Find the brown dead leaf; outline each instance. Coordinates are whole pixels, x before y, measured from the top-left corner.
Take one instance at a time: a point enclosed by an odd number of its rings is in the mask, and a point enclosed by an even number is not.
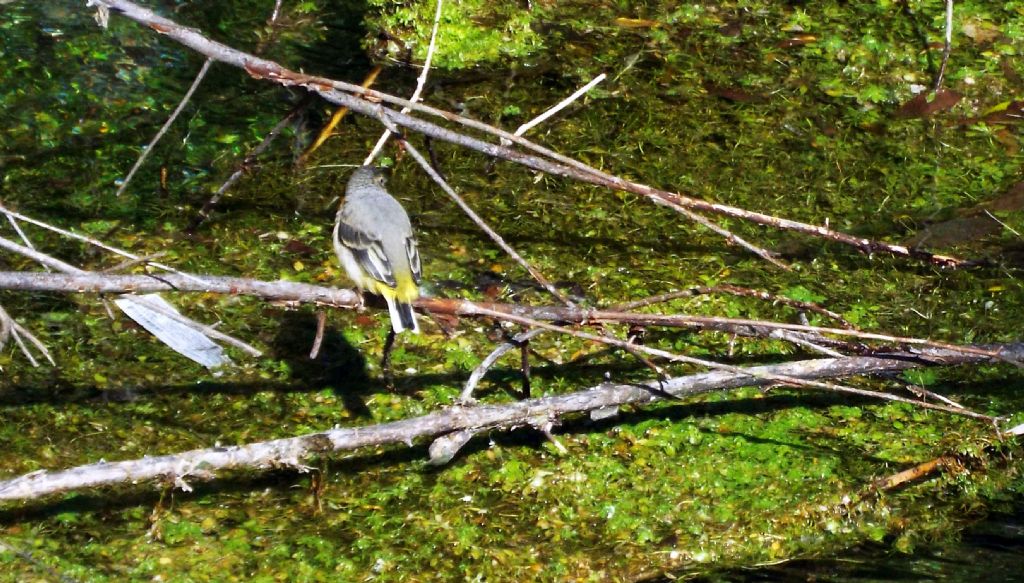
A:
[[[927,117],[935,113],[947,110],[956,105],[964,97],[959,93],[953,90],[941,89],[936,93],[927,92],[923,91],[913,98],[902,105],[893,116],[903,119]],[[930,101],[929,96],[934,96]]]
[[[990,43],[997,39],[1001,36],[1001,31],[991,23],[977,20],[970,20],[962,25],[961,29],[964,35],[972,39],[975,43],[982,44]]]
[[[986,123],[991,124],[1019,123],[1024,120],[1024,101],[1010,101],[1005,107],[1001,107],[988,113],[980,119]]]
[[[1024,182],[1018,182],[1011,187],[1004,193],[996,198],[981,205],[982,207],[991,211],[1018,211],[1024,209]]]
[[[318,251],[305,243],[295,239],[290,239],[284,246],[284,250],[289,253],[305,256],[311,256]]]
[[[724,99],[728,101],[740,103],[761,103],[768,100],[765,96],[750,93],[740,89],[728,87],[719,86],[709,82],[705,82],[704,87],[710,95]]]

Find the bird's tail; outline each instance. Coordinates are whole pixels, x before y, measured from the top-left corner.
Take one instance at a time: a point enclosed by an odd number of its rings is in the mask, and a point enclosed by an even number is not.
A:
[[[405,330],[410,330],[417,334],[419,331],[412,305],[394,298],[385,296],[389,311],[392,327],[395,333],[400,333]]]

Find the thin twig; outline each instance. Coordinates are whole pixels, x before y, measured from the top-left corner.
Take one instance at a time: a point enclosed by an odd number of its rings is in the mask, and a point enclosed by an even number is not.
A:
[[[40,365],[23,340],[22,336],[28,339],[54,367],[56,364],[51,355],[44,345],[30,332],[15,321],[6,311],[1,305],[0,308],[0,349],[2,349],[8,339],[13,337],[15,342],[23,354],[33,367],[37,367]]]
[[[935,79],[934,90],[936,94],[941,90],[951,51],[952,34],[953,24],[953,0],[945,0],[945,31],[943,52],[940,67]]]
[[[35,249],[34,245],[21,228],[14,216],[0,205],[0,211],[4,212],[9,222],[22,241],[28,248]],[[44,266],[45,271],[50,271],[49,267]]]
[[[992,417],[971,411],[957,408],[918,401],[885,393],[829,383],[800,379],[783,375],[766,375],[743,372],[750,370],[743,368],[653,348],[641,345],[630,345],[624,341],[579,331],[516,315],[483,309],[479,313],[498,319],[557,332],[581,339],[624,348],[628,345],[641,352],[671,361],[687,363],[736,374],[748,374],[752,377],[800,388],[814,388],[883,400],[906,403],[920,407],[942,411],[979,419],[992,420]]]
[[[891,490],[905,483],[925,477],[937,472],[948,466],[957,465],[956,456],[944,455],[919,464],[886,477],[876,480],[873,485],[875,489],[883,491]]]
[[[520,368],[522,375],[522,394],[521,398],[530,398],[531,394],[531,365],[529,356],[530,354],[529,340],[520,342]]]
[[[920,398],[931,398],[957,408],[965,408],[963,405],[942,395],[929,390],[919,385],[907,384],[905,387],[907,391]]]
[[[109,245],[93,238],[60,228],[50,224],[5,208],[1,203],[0,206],[0,211],[8,215],[50,231],[57,233],[63,236],[83,242],[126,258],[133,261],[144,261],[145,258]],[[172,273],[180,274],[183,273],[170,266],[160,263],[146,261],[147,265]],[[58,267],[57,269],[63,271],[63,269]]]
[[[39,363],[28,349],[17,329],[12,326],[12,336],[21,351],[33,367],[39,367]]]
[[[326,318],[327,314],[326,311],[321,309],[316,312],[317,325],[314,340],[310,351],[309,358],[314,361],[318,356],[321,348],[325,332]]]
[[[789,265],[777,259],[772,252],[757,246],[749,242],[707,218],[681,205],[667,203],[664,205],[685,216],[692,221],[701,225],[722,237],[728,242],[741,247],[756,255],[766,261],[786,271],[791,271],[792,269]]]
[[[156,145],[183,110],[207,73],[214,60],[209,56],[204,62],[199,72],[196,76],[192,84],[174,111],[140,155],[136,162],[129,172],[116,192],[116,196],[120,196],[128,186],[137,170],[138,170]]]
[[[146,265],[150,263],[150,261],[159,257],[166,255],[166,252],[158,252],[148,255],[139,257],[135,259],[128,259],[108,268],[106,268],[100,271],[102,273],[117,273],[122,272],[132,267],[139,265]]]
[[[988,210],[984,209],[983,211],[988,217],[1019,238],[1022,238],[1022,234],[1018,231],[1003,221],[1001,220]]]
[[[534,127],[545,121],[572,103],[606,78],[606,73],[601,73],[585,85],[569,96],[536,117],[520,126],[513,134],[517,136],[521,136]],[[503,145],[510,145],[511,141],[504,139],[502,141]]]
[[[560,301],[572,306],[571,301],[558,290],[548,279],[528,262],[479,216],[447,183],[432,167],[426,159],[408,141],[401,139],[406,150],[421,167],[480,229],[486,233],[490,238],[521,266],[546,290]]]
[[[617,304],[610,309],[616,311],[632,311],[638,308],[682,298],[719,293],[724,293],[738,296],[755,298],[776,303],[780,303],[801,310],[811,311],[825,316],[836,321],[844,328],[854,328],[849,322],[839,314],[811,302],[805,302],[769,293],[765,291],[726,284],[715,286],[696,286],[683,290],[674,291],[629,302]]]
[[[41,252],[18,244],[6,238],[0,237],[0,249],[4,249],[26,257],[42,265],[64,273],[81,275],[87,272],[67,263]]]
[[[303,99],[267,133],[258,145],[250,151],[238,165],[236,169],[204,204],[187,228],[187,232],[192,233],[205,221],[209,219],[210,215],[225,193],[244,175],[254,167],[257,157],[267,150],[276,138],[291,122],[294,118],[307,104],[309,100]]]
[[[422,91],[425,86],[427,80],[436,46],[436,41],[443,4],[443,0],[436,0],[436,7],[431,34],[425,59],[423,68],[417,80],[417,84],[413,93],[409,100],[412,104],[420,101]],[[364,161],[362,165],[368,165],[372,164],[393,132],[389,129],[382,134],[373,148]],[[403,106],[402,113],[408,113],[412,109]]]
[[[473,402],[472,395],[476,387],[486,374],[489,369],[505,354],[511,350],[521,346],[532,338],[544,333],[542,328],[534,328],[516,335],[512,339],[497,346],[470,374],[457,401],[467,405]]]
[[[790,230],[852,246],[864,253],[886,252],[898,256],[922,259],[941,266],[957,267],[971,264],[963,259],[940,255],[834,231],[826,226],[812,225],[684,196],[612,176],[505,131],[477,121],[352,84],[291,71],[272,61],[266,60],[213,41],[194,29],[184,27],[128,0],[92,0],[93,4],[114,8],[115,12],[159,31],[166,36],[206,56],[246,70],[252,77],[265,78],[286,86],[301,86],[319,94],[333,103],[347,106],[358,113],[379,118],[382,110],[395,124],[496,157],[513,161],[534,169],[644,196],[656,204],[681,206],[696,211],[703,211],[730,216],[781,229]],[[506,137],[515,144],[550,158],[545,159],[457,133],[424,120],[380,107],[380,101],[401,105],[501,137]]]
[[[56,366],[56,363],[52,355],[46,346],[32,333],[17,322],[12,319],[12,323],[13,331],[24,336],[43,355],[52,366]]]
[[[774,330],[768,337],[779,339],[785,341],[831,357],[842,357],[846,355],[832,349],[820,345],[805,339],[791,332],[780,330]]]

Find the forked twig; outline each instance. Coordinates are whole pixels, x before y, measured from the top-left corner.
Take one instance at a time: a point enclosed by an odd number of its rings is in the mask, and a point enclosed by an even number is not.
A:
[[[344,82],[294,72],[276,63],[232,48],[211,40],[196,30],[184,27],[128,0],[91,0],[91,4],[115,9],[118,13],[150,27],[208,57],[242,68],[254,77],[269,79],[279,84],[304,87],[339,105],[345,105],[362,114],[379,118],[382,107],[362,97],[405,106],[497,136],[507,138],[515,144],[543,156],[533,155],[456,133],[432,123],[396,111],[384,109],[385,114],[394,124],[412,129],[434,138],[458,144],[495,157],[513,161],[534,169],[644,196],[659,205],[684,207],[693,211],[703,211],[730,216],[781,229],[790,230],[852,246],[864,253],[886,252],[899,256],[923,259],[939,265],[956,267],[970,264],[958,258],[940,255],[834,231],[826,226],[812,225],[684,196],[615,177],[542,147],[513,134],[464,117]]]

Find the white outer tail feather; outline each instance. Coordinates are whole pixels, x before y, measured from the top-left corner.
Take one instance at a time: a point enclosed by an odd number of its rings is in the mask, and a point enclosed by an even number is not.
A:
[[[409,329],[415,334],[419,332],[418,323],[415,316],[415,313],[412,309],[411,305],[407,305],[413,326],[408,328],[403,324],[401,315],[399,311],[399,306],[394,298],[385,297],[388,308],[393,331],[397,334]]]

